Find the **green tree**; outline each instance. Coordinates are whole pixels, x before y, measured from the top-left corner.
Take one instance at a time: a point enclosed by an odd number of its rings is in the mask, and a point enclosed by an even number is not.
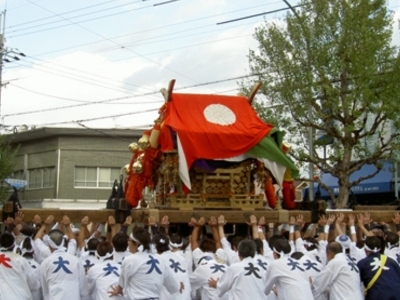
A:
[[[242,83],[243,90],[248,92],[256,81],[264,83],[255,107],[265,120],[287,130],[289,141],[298,146],[291,154],[297,161],[316,165],[321,171],[329,173],[338,178],[339,192],[337,198],[330,189],[330,194],[340,208],[347,203],[350,188],[363,180],[373,177],[381,168],[379,160],[391,158],[394,151],[399,148],[400,85],[400,60],[397,48],[391,45],[393,26],[393,15],[387,8],[385,0],[307,0],[301,2],[299,7],[288,12],[284,19],[266,23],[256,29],[255,37],[259,43],[258,50],[250,50],[249,57],[251,80]],[[350,182],[350,174],[360,169],[365,164],[377,165],[377,172]],[[315,133],[323,134],[327,138],[321,142],[332,139],[333,143],[324,157],[317,146],[308,147],[318,141]],[[313,137],[312,144],[306,136]],[[318,180],[323,188],[328,188]]]
[[[16,149],[12,149],[8,142],[6,140],[6,136],[0,136],[0,182],[3,183],[5,178],[9,177],[12,174],[14,165],[14,159],[18,150],[18,148]],[[5,198],[7,194],[7,190],[9,190],[9,186],[6,185],[8,184],[1,184],[0,187],[0,202],[4,202],[6,200]]]

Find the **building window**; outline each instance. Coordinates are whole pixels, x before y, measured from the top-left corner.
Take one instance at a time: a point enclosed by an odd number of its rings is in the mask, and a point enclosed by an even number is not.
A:
[[[75,167],[75,175],[74,186],[77,187],[102,188],[112,187],[115,179],[118,179],[121,171],[120,168],[88,167]]]
[[[14,171],[13,176],[13,178],[18,179],[25,180],[25,178],[26,180],[25,175],[23,170],[16,170],[18,171]]]
[[[33,189],[46,188],[54,187],[55,179],[55,168],[41,168],[39,169],[30,169],[29,172],[29,189]]]

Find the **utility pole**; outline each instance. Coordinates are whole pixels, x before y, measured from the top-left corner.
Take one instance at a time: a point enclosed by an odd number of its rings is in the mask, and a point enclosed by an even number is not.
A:
[[[26,55],[15,48],[9,48],[5,47],[5,24],[6,10],[0,13],[0,135],[3,131],[4,127],[4,122],[2,114],[2,89],[7,83],[3,84],[2,78],[3,66],[4,62],[8,63],[14,61],[19,61],[21,57],[25,57]]]

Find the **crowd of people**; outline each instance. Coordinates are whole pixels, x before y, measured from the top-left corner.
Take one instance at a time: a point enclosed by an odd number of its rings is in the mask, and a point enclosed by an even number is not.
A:
[[[145,225],[132,224],[132,218],[128,216],[123,224],[117,224],[111,215],[104,224],[92,224],[86,216],[82,219],[79,229],[73,226],[67,215],[58,223],[49,215],[43,222],[38,215],[30,222],[24,222],[22,213],[18,212],[15,217],[4,220],[6,231],[0,235],[0,300],[79,300],[126,299],[135,300],[248,299],[311,300],[364,299],[373,300],[400,299],[400,250],[399,245],[400,223],[400,213],[394,213],[393,226],[373,223],[368,213],[355,216],[350,214],[346,217],[342,214],[321,215],[317,224],[306,224],[302,215],[291,217],[287,224],[274,224],[262,217],[258,219],[253,215],[248,218],[248,234],[225,234],[224,229],[227,221],[223,215],[212,217],[206,221],[203,217],[191,218],[188,225],[192,227],[190,236],[182,236],[171,228],[167,216],[163,217],[158,225],[152,216]]]

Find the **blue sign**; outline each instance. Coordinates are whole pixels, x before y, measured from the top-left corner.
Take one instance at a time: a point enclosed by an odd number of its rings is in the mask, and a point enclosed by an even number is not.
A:
[[[26,180],[16,179],[10,178],[6,178],[4,181],[8,184],[18,189],[21,188],[23,188],[28,185],[28,181]]]

